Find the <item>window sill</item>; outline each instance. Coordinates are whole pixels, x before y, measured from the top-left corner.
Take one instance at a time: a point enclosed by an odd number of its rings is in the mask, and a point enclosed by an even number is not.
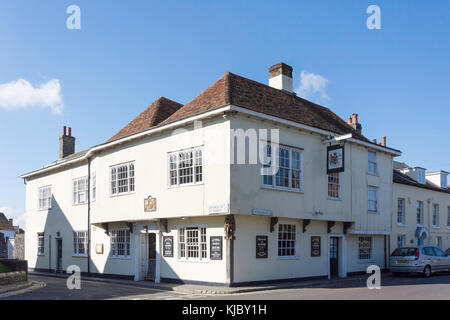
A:
[[[49,208],[38,209],[38,212],[46,211],[50,211],[51,209],[51,207]]]
[[[327,197],[327,200],[342,201],[342,198],[339,198]]]
[[[131,256],[109,256],[109,258],[116,260],[131,260]]]
[[[406,224],[402,223],[397,223],[397,226],[400,227],[406,227]]]
[[[374,263],[376,261],[372,259],[367,259],[369,260],[358,260],[357,263],[360,264]]]
[[[368,210],[368,213],[373,214],[378,214],[379,212],[378,211],[374,211]]]
[[[297,189],[282,188],[276,187],[272,187],[264,185],[260,187],[263,189],[275,191],[288,192],[290,192],[300,194],[304,194],[304,191],[300,189],[301,190]]]
[[[74,258],[78,257],[83,258],[87,258],[88,257],[87,254],[72,254],[72,257],[76,257]]]
[[[379,177],[378,173],[373,173],[367,172],[367,175],[377,177]]]
[[[432,226],[432,230],[433,229],[437,230],[441,228],[438,226]]]
[[[190,263],[188,262],[197,263],[207,263],[210,261],[207,259],[203,260],[195,259],[177,259],[177,262],[186,262]]]
[[[73,206],[79,206],[86,205],[87,204],[87,200],[86,202],[80,203],[73,203]]]
[[[297,256],[277,256],[277,260],[297,260],[300,258]]]
[[[185,187],[195,186],[199,186],[204,185],[204,182],[197,182],[199,183],[194,183],[184,184],[168,186],[168,189],[175,189]]]
[[[45,256],[45,254],[41,254],[43,253],[39,254],[38,252],[37,256]]]
[[[137,191],[133,191],[131,192],[127,192],[116,194],[110,194],[110,198],[119,197],[129,195],[137,193],[135,192]]]

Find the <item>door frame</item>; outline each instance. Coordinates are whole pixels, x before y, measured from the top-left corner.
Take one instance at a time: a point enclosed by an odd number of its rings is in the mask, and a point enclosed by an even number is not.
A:
[[[55,272],[63,272],[63,238],[61,237],[55,237],[56,245],[56,255],[55,253],[56,259]],[[61,243],[61,257],[59,254],[59,243]],[[57,269],[59,268],[59,259],[61,259],[61,269]]]
[[[331,237],[335,237],[338,238],[338,278],[347,278],[347,239],[345,234],[333,234],[329,233],[327,239],[327,273],[328,279],[331,279],[330,268],[330,245]]]
[[[148,234],[153,233],[155,234],[156,239],[155,243],[156,247],[156,257],[155,278],[154,283],[160,283],[160,264],[161,260],[160,255],[160,242],[161,233],[157,230],[140,230],[140,232],[136,232],[135,237],[135,274],[134,281],[140,281],[145,280],[148,268],[149,256],[149,239]],[[140,241],[141,243],[141,237],[144,238],[145,244],[143,250],[141,250]],[[145,266],[141,266],[141,259],[145,259]]]

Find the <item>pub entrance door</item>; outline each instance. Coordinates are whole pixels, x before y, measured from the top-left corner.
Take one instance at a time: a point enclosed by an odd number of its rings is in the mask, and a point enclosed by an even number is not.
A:
[[[62,238],[58,238],[56,239],[57,245],[57,252],[56,259],[57,257],[56,266],[56,272],[62,272]]]
[[[156,233],[149,233],[148,236],[148,267],[146,279],[147,280],[155,281],[156,275]]]
[[[330,237],[330,278],[334,278],[339,276],[339,237]]]

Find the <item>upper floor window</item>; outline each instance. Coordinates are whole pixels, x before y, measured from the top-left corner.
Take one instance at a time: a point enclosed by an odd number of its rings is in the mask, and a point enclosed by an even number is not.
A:
[[[117,230],[112,230],[110,233],[111,247],[111,256],[117,258],[126,258],[130,257],[130,230],[126,229],[115,229]]]
[[[450,205],[448,208],[448,212],[447,227],[449,227],[450,229]]]
[[[302,155],[303,157],[302,150],[278,146],[277,162],[276,160],[277,165],[273,167],[274,174],[270,175],[263,175],[263,186],[283,190],[303,191],[303,162]],[[266,159],[271,159],[272,155],[272,146],[268,143],[266,147]],[[271,161],[263,167],[269,167],[272,165]]]
[[[438,228],[439,226],[439,205],[437,204],[433,204],[433,226],[434,228]]]
[[[45,186],[47,187],[43,187],[39,188],[38,193],[38,206],[39,210],[51,209],[51,196],[52,198],[51,186]]]
[[[358,240],[359,246],[359,254],[358,256],[359,260],[371,260],[372,258],[372,237],[359,237],[359,242]]]
[[[296,257],[296,224],[278,224],[278,243],[277,247],[278,251],[278,257]]]
[[[379,211],[378,210],[378,203],[377,198],[378,192],[377,188],[373,187],[368,187],[368,211],[375,212]]]
[[[398,198],[398,206],[397,219],[397,223],[400,224],[405,224],[405,199]]]
[[[436,247],[441,248],[442,248],[442,238],[441,236],[437,236],[436,239],[436,244],[435,242]],[[443,251],[442,254],[440,250],[436,253],[439,253],[439,255],[443,255],[444,253]],[[437,251],[436,248],[435,251]]]
[[[426,171],[418,169],[420,170],[417,171],[418,177],[418,183],[423,184],[427,183],[426,182],[425,176],[425,172]]]
[[[45,238],[44,233],[38,233],[37,236],[37,254],[40,255],[44,255],[45,253]]]
[[[76,255],[87,255],[88,246],[87,235],[87,231],[76,231],[72,234],[74,235],[73,242],[73,254]]]
[[[375,152],[369,151],[368,152],[368,173],[371,174],[376,175],[377,173],[377,156]]]
[[[203,182],[203,157],[201,148],[192,148],[192,149],[170,153],[169,156],[169,185],[172,186],[186,185],[190,184],[201,183]]]
[[[185,260],[207,260],[207,246],[206,227],[187,227],[185,228],[181,228],[178,230],[179,234],[179,258]]]
[[[96,200],[96,172],[93,172],[91,178],[91,200],[94,201]]]
[[[88,189],[87,177],[83,177],[85,178],[81,178],[74,180],[73,181],[73,204],[82,204],[87,202],[87,187]]]
[[[334,199],[340,199],[340,174],[338,173],[332,173],[328,175],[328,197]]]
[[[110,168],[111,186],[111,195],[121,194],[125,193],[134,192],[135,190],[135,177],[134,162],[130,162],[125,164],[117,165]]]
[[[423,202],[421,201],[417,201],[416,205],[417,219],[417,224],[419,225],[423,225]]]

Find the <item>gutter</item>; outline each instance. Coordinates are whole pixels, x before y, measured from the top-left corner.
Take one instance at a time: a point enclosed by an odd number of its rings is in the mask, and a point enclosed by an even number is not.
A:
[[[57,168],[76,163],[81,162],[90,157],[97,152],[137,139],[167,130],[194,121],[210,117],[219,115],[225,112],[233,111],[252,116],[280,123],[285,125],[319,134],[325,136],[337,136],[338,134],[325,130],[312,127],[295,122],[268,115],[263,113],[257,112],[244,108],[232,105],[227,105],[214,110],[210,111],[161,126],[157,126],[148,130],[107,143],[102,144],[95,146],[90,149],[83,155],[77,158],[68,160],[57,161],[52,165],[21,175],[20,177],[24,179],[53,170]],[[352,138],[347,140],[347,141],[396,156],[401,156],[401,151],[381,146],[371,143]]]

